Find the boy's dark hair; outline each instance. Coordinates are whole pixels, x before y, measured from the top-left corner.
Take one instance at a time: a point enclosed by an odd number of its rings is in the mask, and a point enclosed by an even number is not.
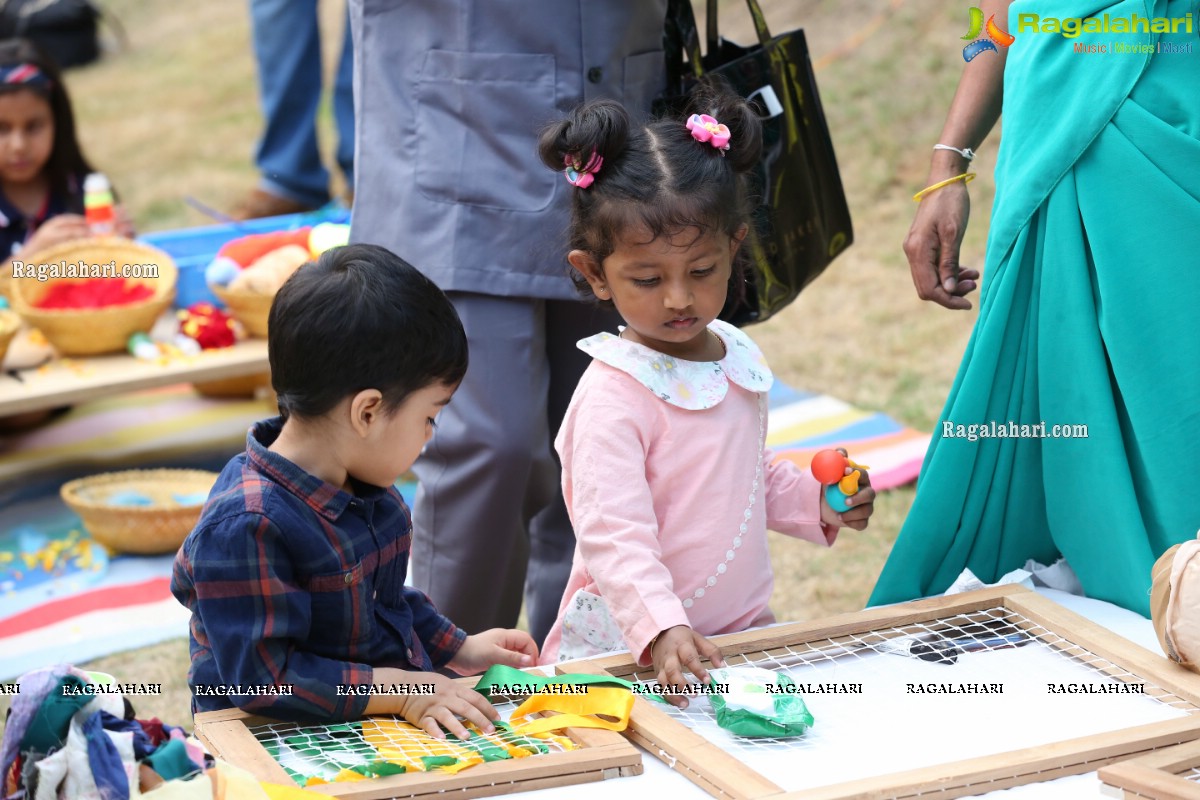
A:
[[[76,213],[82,213],[82,181],[87,174],[94,171],[85,157],[79,144],[72,107],[60,69],[55,61],[33,42],[26,39],[17,38],[0,40],[0,65],[6,66],[27,63],[37,67],[50,81],[49,86],[24,83],[0,84],[0,95],[21,91],[30,91],[46,99],[50,106],[55,126],[54,143],[45,169],[52,193],[65,199],[69,210]]]
[[[283,417],[317,418],[327,413],[346,397],[371,387],[382,392],[384,409],[390,413],[414,392],[435,383],[455,385],[462,380],[468,365],[467,339],[459,317],[444,293],[418,270],[382,246],[357,244],[334,248],[297,270],[276,294],[268,317],[268,342],[271,377]]]
[[[762,157],[762,126],[754,109],[719,79],[706,78],[691,94],[683,116],[658,118],[645,125],[635,124],[622,104],[609,100],[592,101],[577,108],[569,116],[543,129],[539,143],[539,156],[549,168],[562,172],[566,157],[580,164],[587,164],[593,152],[603,160],[590,187],[572,190],[572,216],[568,239],[568,248],[587,252],[600,263],[614,251],[619,235],[642,225],[654,239],[696,227],[702,233],[722,231],[732,236],[743,224],[750,224],[755,202],[750,193],[749,176]],[[730,150],[722,150],[695,140],[685,124],[692,114],[708,114],[730,129]],[[571,275],[582,296],[594,297],[588,284],[578,272]],[[736,260],[731,283],[740,292],[744,258]],[[611,300],[599,304],[611,307]]]

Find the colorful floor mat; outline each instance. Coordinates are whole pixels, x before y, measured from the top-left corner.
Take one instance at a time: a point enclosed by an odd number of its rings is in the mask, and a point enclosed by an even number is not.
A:
[[[89,538],[78,519],[60,501],[57,491],[64,481],[99,472],[136,467],[189,467],[217,470],[243,447],[248,425],[270,413],[262,401],[199,398],[187,385],[112,398],[78,406],[41,429],[0,440],[0,680],[13,678],[31,669],[62,661],[74,663],[187,635],[188,613],[169,593],[172,556],[142,557],[111,555]],[[807,466],[813,453],[826,447],[845,446],[855,460],[871,466],[872,482],[878,490],[899,486],[916,478],[930,436],[901,426],[883,414],[859,410],[830,396],[796,391],[777,382],[771,392],[768,443],[777,456]],[[399,486],[410,505],[415,493],[415,483]]]
[[[894,488],[915,481],[930,440],[930,435],[904,426],[882,413],[861,410],[831,396],[795,390],[776,380],[770,392],[767,444],[778,458],[786,458],[807,469],[815,452],[826,448],[844,447],[854,461],[870,466],[871,484],[878,490]]]

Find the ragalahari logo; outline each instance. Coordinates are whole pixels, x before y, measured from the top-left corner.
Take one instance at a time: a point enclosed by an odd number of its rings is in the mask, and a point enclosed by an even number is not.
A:
[[[972,41],[963,48],[963,56],[965,61],[969,62],[982,53],[987,51],[998,52],[997,46],[1002,47],[1008,47],[1015,41],[1015,37],[1001,29],[996,23],[993,15],[988,18],[985,26],[983,11],[976,6],[969,9],[970,20],[968,33],[960,38]],[[980,39],[980,33],[986,33],[984,37]]]

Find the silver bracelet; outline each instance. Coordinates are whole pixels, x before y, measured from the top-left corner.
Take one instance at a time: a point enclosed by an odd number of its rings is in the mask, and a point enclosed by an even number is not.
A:
[[[934,145],[933,150],[946,150],[955,152],[959,154],[969,162],[973,160],[975,156],[975,152],[969,148],[960,149],[949,145],[939,143]]]

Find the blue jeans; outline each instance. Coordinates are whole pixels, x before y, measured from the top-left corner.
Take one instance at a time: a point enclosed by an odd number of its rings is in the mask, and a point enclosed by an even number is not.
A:
[[[317,143],[316,116],[322,93],[322,65],[316,0],[250,0],[254,52],[257,62],[260,95],[266,126],[258,146],[255,160],[261,174],[260,185],[264,190],[299,203],[319,207],[329,201],[329,173],[322,163]],[[336,159],[349,185],[353,187],[354,113],[352,91],[353,52],[348,17],[333,89],[332,110],[338,134]]]

